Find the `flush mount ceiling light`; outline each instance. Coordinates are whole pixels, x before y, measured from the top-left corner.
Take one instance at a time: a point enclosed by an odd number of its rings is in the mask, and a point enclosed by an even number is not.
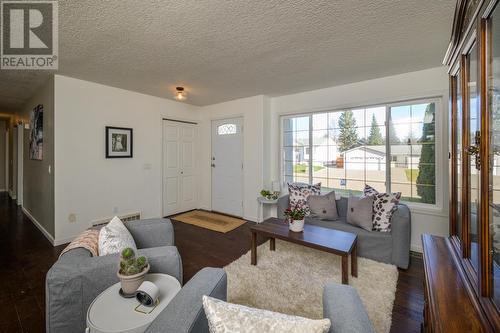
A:
[[[186,99],[186,90],[185,92],[184,87],[176,87],[176,91],[175,96],[176,99],[181,101]]]

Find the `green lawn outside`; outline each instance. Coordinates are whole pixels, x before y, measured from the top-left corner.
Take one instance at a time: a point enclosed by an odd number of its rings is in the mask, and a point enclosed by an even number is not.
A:
[[[307,169],[307,165],[303,164],[298,164],[294,165],[294,172],[297,173],[306,173]],[[324,169],[324,167],[320,166],[313,166],[314,173],[320,170]]]
[[[407,180],[413,183],[415,183],[417,178],[419,174],[419,170],[417,169],[405,169],[405,173]]]

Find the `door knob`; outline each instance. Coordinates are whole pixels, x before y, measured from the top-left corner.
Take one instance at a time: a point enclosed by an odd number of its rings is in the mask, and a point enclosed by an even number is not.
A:
[[[481,140],[481,136],[480,131],[476,131],[475,133],[474,140],[475,145],[472,145],[466,148],[466,152],[471,156],[474,156],[475,160],[475,166],[477,170],[480,170],[481,165],[480,146]]]
[[[215,164],[212,163],[211,166],[213,168],[215,168]]]

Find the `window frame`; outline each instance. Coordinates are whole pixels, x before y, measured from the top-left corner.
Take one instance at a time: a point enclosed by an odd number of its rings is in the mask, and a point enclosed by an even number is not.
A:
[[[436,201],[434,204],[413,202],[404,201],[412,210],[423,214],[438,215],[444,215],[444,189],[446,185],[443,180],[445,175],[445,152],[443,132],[446,128],[444,115],[443,100],[444,96],[433,96],[431,97],[422,97],[383,103],[378,103],[337,107],[293,113],[284,113],[279,116],[279,172],[280,180],[279,180],[281,191],[286,193],[284,157],[284,121],[287,119],[301,117],[309,117],[309,147],[312,147],[313,124],[312,115],[335,112],[341,112],[349,110],[385,107],[385,116],[386,138],[389,138],[389,111],[391,107],[403,106],[415,104],[435,103],[435,177]],[[390,142],[386,139],[386,191],[390,191],[390,179],[391,174],[390,165],[391,161]],[[309,175],[309,181],[312,181],[312,168],[307,168],[310,170]],[[313,157],[310,157],[309,163],[312,164]]]

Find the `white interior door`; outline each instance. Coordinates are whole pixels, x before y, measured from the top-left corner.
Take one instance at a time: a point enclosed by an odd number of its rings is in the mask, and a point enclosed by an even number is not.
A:
[[[167,216],[196,208],[196,195],[195,188],[196,184],[195,175],[195,153],[196,125],[172,121],[163,121],[163,215]]]
[[[243,216],[243,118],[234,118],[230,119],[218,120],[212,122],[212,159],[211,163],[212,169],[212,210],[236,216]]]

